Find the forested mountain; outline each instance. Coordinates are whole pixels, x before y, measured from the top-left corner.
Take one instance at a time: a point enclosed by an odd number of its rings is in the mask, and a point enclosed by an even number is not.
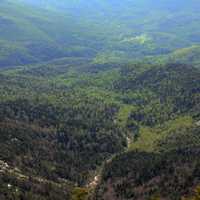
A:
[[[198,11],[200,7],[198,0],[157,0],[123,0],[92,0],[88,1],[80,0],[63,1],[49,0],[1,0],[0,5],[0,200],[132,200],[136,199],[153,200],[157,199],[170,200],[198,200],[200,195],[200,174],[199,167],[200,135],[199,131],[200,125],[200,15]]]
[[[158,55],[168,53],[176,49],[190,46],[200,42],[199,31],[200,15],[198,11],[199,5],[196,0],[188,1],[187,0],[181,1],[176,0],[176,2],[164,0],[158,0],[155,6],[154,1],[145,0],[141,1],[137,0],[129,1],[107,1],[93,0],[88,2],[84,1],[53,1],[3,0],[1,4],[0,26],[1,30],[0,34],[1,38],[1,66],[10,65],[18,65],[42,61],[67,56],[75,57],[73,56],[90,57],[96,62],[122,61],[149,55]]]
[[[62,13],[55,12],[44,9],[35,9],[31,6],[13,1],[0,1],[0,41],[1,47],[0,65],[1,67],[18,65],[28,64],[36,62],[46,61],[66,56],[70,57],[83,56],[88,57],[92,55],[95,55],[96,51],[93,47],[97,48],[98,44],[95,40],[88,39],[94,35],[89,33],[88,26],[87,24],[83,25],[70,15],[65,15]]]

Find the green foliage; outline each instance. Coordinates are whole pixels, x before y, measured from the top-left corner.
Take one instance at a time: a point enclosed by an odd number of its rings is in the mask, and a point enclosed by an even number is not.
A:
[[[159,125],[153,128],[149,127],[146,127],[142,126],[139,131],[139,136],[136,140],[132,142],[129,148],[131,150],[137,150],[151,152],[157,151],[157,143],[165,141],[170,135],[173,137],[180,136],[181,139],[182,135],[182,131],[184,132],[193,125],[193,121],[191,117],[187,116],[182,116],[172,120],[168,121],[165,123],[161,125]],[[163,146],[163,150],[169,150],[169,147],[165,146],[164,148]],[[177,133],[177,134],[174,133],[178,132]],[[174,137],[172,140],[173,141]]]
[[[100,102],[92,103],[82,101],[80,105],[66,107],[57,107],[50,104],[36,104],[33,102],[22,100],[1,103],[1,111],[0,118],[2,122],[1,127],[1,140],[0,157],[7,162],[16,163],[22,169],[28,173],[35,174],[49,178],[49,179],[62,178],[68,179],[81,185],[85,183],[91,172],[107,158],[114,153],[121,151],[125,145],[125,140],[121,131],[113,122],[113,115],[115,112],[115,108],[107,106]],[[37,160],[34,159],[37,154]],[[26,157],[26,161],[22,160]],[[17,159],[19,155],[20,160]],[[10,144],[12,147],[10,150]],[[11,120],[10,122],[6,120]]]
[[[72,200],[87,200],[88,196],[88,190],[83,188],[75,188],[72,193]]]
[[[200,138],[198,122],[200,118],[200,108],[199,33],[199,3],[195,0],[185,1],[160,0],[156,3],[150,0],[122,1],[93,0],[89,3],[85,1],[52,1],[52,6],[46,1],[1,0],[0,5],[0,199],[23,200],[58,200],[63,199],[86,200],[92,193],[88,187],[89,183],[98,172],[102,172],[101,181],[94,193],[96,199],[179,199],[186,194],[191,194],[191,188],[195,187],[199,181],[199,152]],[[198,193],[193,199],[198,198]]]
[[[55,199],[60,200],[67,199],[71,199],[71,192],[72,188],[73,188],[71,184],[61,183],[50,182],[50,181],[36,177],[31,176],[29,177],[24,177],[23,175],[14,173],[15,172],[5,173],[5,174],[1,172],[0,177],[0,198],[3,200],[8,200],[6,199],[15,200],[27,199],[32,200],[51,200]]]
[[[158,194],[161,198],[172,199],[180,199],[183,195],[191,192],[191,188],[196,184],[196,181],[199,181],[199,148],[193,148],[187,149],[188,148],[161,154],[156,154],[140,152],[130,152],[119,156],[113,159],[112,163],[106,165],[103,172],[102,179],[102,183],[97,187],[96,192],[95,199],[109,199],[105,197],[109,191],[113,191],[110,198],[115,198],[113,197],[118,195],[119,199],[151,199],[152,196],[157,196]]]
[[[44,2],[44,1],[37,2],[29,1],[30,5],[27,1],[21,0],[3,0],[0,4],[0,39],[5,44],[0,46],[4,53],[0,58],[0,67],[16,65],[23,65],[29,63],[44,61],[52,59],[64,57],[89,57],[96,63],[103,64],[112,62],[116,63],[136,59],[147,56],[163,55],[178,49],[189,47],[197,49],[194,45],[199,43],[199,33],[198,29],[200,16],[198,12],[196,4],[199,4],[194,0],[189,2],[185,0],[183,3],[177,2],[175,7],[173,3],[167,3],[162,0],[158,1],[157,6],[151,1],[142,1],[136,0],[134,3],[130,1],[122,1],[112,2],[94,0],[89,4],[84,1],[62,1],[57,2],[53,1]],[[178,52],[169,57],[171,61],[180,60],[173,57],[178,57],[185,61],[186,57],[181,56]],[[189,56],[187,60],[193,60],[193,57]],[[170,10],[167,4],[170,4]]]

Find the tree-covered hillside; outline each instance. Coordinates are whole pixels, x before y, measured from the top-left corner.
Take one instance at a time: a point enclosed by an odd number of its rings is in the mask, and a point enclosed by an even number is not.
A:
[[[186,130],[200,119],[199,102],[199,90],[200,82],[199,69],[194,67],[181,64],[154,65],[145,63],[121,65],[98,65],[89,63],[85,65],[85,61],[81,60],[74,62],[74,66],[70,64],[72,60],[64,59],[48,63],[15,69],[3,70],[1,74],[1,103],[0,107],[1,131],[1,140],[0,159],[12,168],[16,167],[26,177],[32,176],[34,180],[40,178],[60,184],[64,187],[65,181],[69,185],[86,187],[101,168],[102,164],[114,155],[124,151],[129,146],[130,150],[147,148],[156,152],[156,144],[162,144],[162,152],[166,145],[161,142],[164,137],[170,136],[172,131],[178,132],[179,129]],[[20,192],[27,191],[20,186],[16,186]],[[71,188],[67,195],[76,195]],[[82,196],[86,196],[84,190],[80,188]],[[35,183],[30,181],[30,188],[34,187]],[[15,179],[19,180],[14,173]],[[30,190],[30,195],[34,192]]]
[[[94,37],[100,38],[96,32],[96,36],[88,30],[89,25],[83,25],[70,15],[65,14],[54,11],[49,11],[45,9],[41,8],[34,9],[34,7],[23,4],[16,1],[9,1],[5,0],[0,2],[0,66],[2,67],[28,64],[38,62],[51,60],[56,58],[60,58],[65,56],[70,57],[77,57],[79,56],[90,57],[95,55],[100,42],[96,41]]]
[[[117,61],[132,60],[136,58],[151,55],[161,55],[180,48],[189,47],[195,44],[199,44],[199,30],[200,16],[197,11],[199,6],[196,0],[190,1],[177,1],[175,3],[164,0],[158,0],[155,6],[153,1],[105,1],[93,0],[89,2],[83,1],[53,1],[3,0],[1,4],[0,26],[1,30],[0,34],[1,52],[0,60],[1,66],[11,66],[43,61],[66,56],[71,57],[77,56],[93,58],[94,62],[101,63]]]
[[[126,56],[126,57],[147,55],[162,54],[177,48],[185,47],[199,42],[199,31],[198,29],[200,17],[198,13],[199,5],[197,0],[187,1],[188,0],[178,1],[160,0],[155,3],[154,1],[145,0],[141,1],[137,0],[132,1],[128,0],[122,1],[117,0],[113,1],[99,0],[88,1],[81,0],[77,1],[34,1],[34,4],[50,9],[56,9],[61,10],[65,13],[70,13],[84,24],[87,23],[92,24],[92,29],[97,33],[95,29],[98,28],[104,36],[105,40],[104,52],[107,50],[106,54],[102,51],[99,56],[104,56],[109,52],[110,57]],[[33,3],[33,1],[24,0],[24,2],[29,2]]]
[[[200,133],[199,135],[200,117],[200,38],[199,33],[200,17],[198,0],[160,0],[156,1],[150,0],[92,0],[88,1],[82,0],[61,1],[53,0],[0,0],[0,200],[132,200],[136,199],[153,200],[180,200],[199,199],[200,174],[199,169]]]

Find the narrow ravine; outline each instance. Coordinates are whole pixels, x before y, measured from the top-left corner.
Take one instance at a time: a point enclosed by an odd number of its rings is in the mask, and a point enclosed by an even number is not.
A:
[[[95,190],[95,189],[100,182],[101,178],[101,176],[104,165],[109,163],[113,161],[112,160],[119,154],[115,154],[111,156],[111,157],[104,161],[102,165],[98,171],[95,175],[93,179],[88,183],[86,187],[91,190]],[[127,151],[129,148],[131,144],[132,140],[129,136],[126,137],[127,145],[127,146],[123,152]]]

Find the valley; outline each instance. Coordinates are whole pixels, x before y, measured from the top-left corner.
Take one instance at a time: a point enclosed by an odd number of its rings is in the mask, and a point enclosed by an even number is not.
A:
[[[158,0],[157,5],[150,0],[101,1],[95,0],[88,2],[81,0],[68,2],[64,1],[1,0],[0,5],[0,200],[7,200],[193,200],[198,200],[200,196],[200,161],[199,157],[200,145],[200,133],[199,129],[200,113],[200,22],[199,5],[197,0],[185,1]]]

